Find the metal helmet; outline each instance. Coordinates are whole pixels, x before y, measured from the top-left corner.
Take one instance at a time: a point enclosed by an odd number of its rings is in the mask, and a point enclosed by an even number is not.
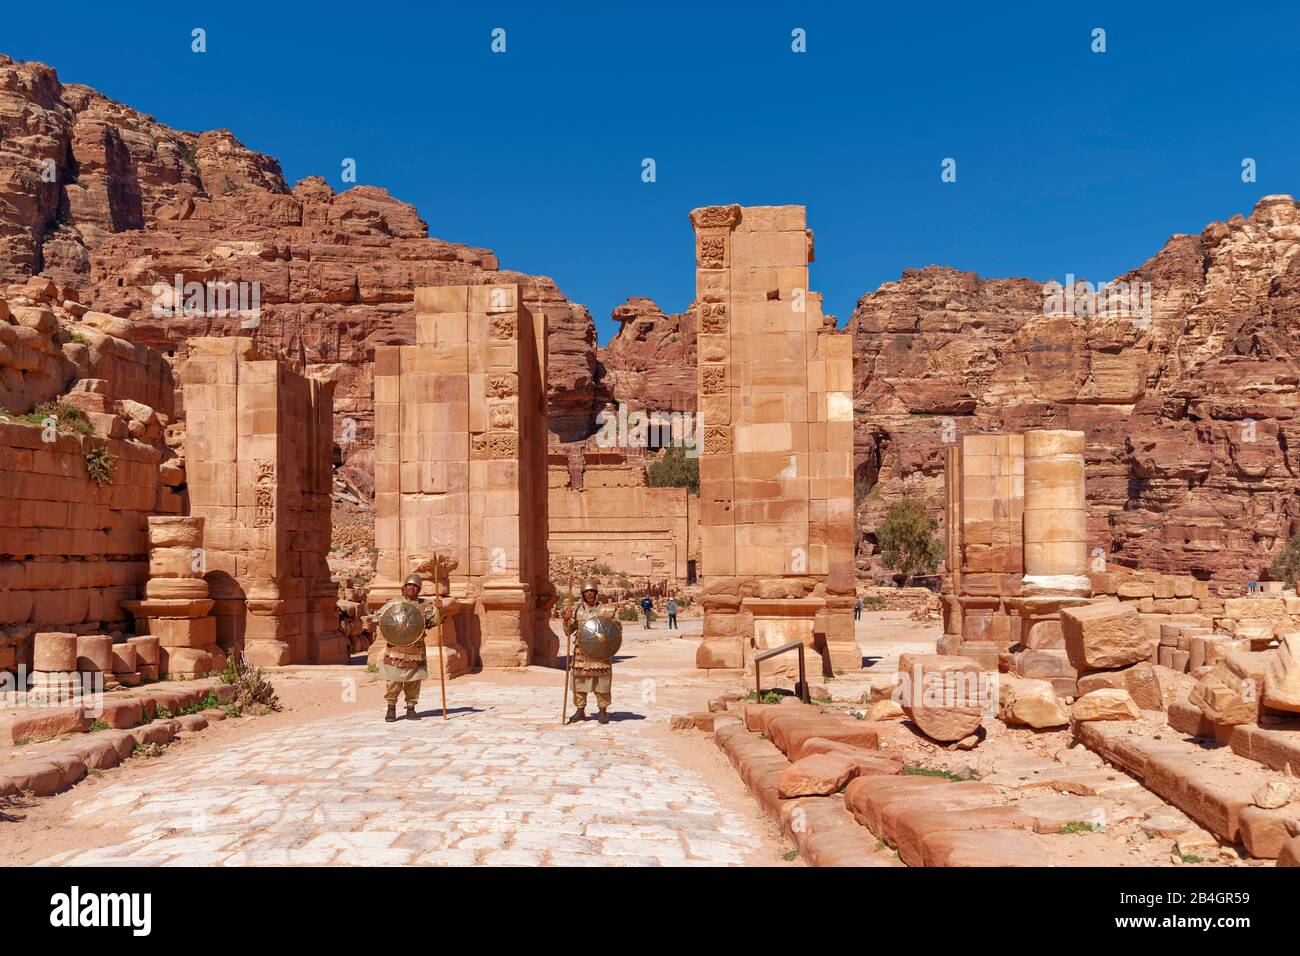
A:
[[[588,577],[582,584],[580,593],[585,594],[588,590],[599,592],[599,582],[593,577]]]
[[[420,575],[416,573],[409,574],[403,583],[403,587],[410,585],[414,585],[418,588],[423,588],[423,580]]]
[[[588,619],[578,628],[576,641],[583,654],[590,659],[604,661],[611,660],[621,647],[622,637],[621,623],[616,620],[600,617],[593,617]]]

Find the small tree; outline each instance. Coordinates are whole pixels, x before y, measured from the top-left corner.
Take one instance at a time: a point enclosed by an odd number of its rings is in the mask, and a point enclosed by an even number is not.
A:
[[[660,457],[649,465],[647,470],[648,484],[652,487],[686,487],[692,494],[699,495],[699,458],[687,457],[685,449],[679,446],[673,446],[664,450]]]
[[[1275,559],[1269,569],[1270,576],[1276,580],[1285,581],[1288,587],[1294,588],[1300,578],[1300,532],[1289,539],[1283,549]]]
[[[876,533],[884,566],[907,577],[923,572],[934,573],[943,557],[943,544],[934,533],[939,525],[929,516],[923,503],[913,498],[908,497],[891,505],[883,522]]]

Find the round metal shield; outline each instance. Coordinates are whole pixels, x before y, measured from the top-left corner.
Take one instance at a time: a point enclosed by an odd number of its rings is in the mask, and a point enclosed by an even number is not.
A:
[[[401,601],[392,604],[384,611],[379,620],[379,629],[386,642],[391,645],[402,646],[413,644],[422,636],[425,626],[424,614],[418,604],[408,601]]]
[[[601,617],[588,619],[578,628],[576,640],[584,655],[590,659],[604,661],[612,659],[621,647],[622,637],[621,622]]]

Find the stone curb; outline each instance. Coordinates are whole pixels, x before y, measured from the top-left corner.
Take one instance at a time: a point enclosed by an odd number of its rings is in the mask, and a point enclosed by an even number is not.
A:
[[[148,715],[149,722],[129,727],[119,727],[109,720],[110,729],[89,733],[90,720],[82,731],[84,739],[70,740],[54,753],[23,759],[0,767],[0,798],[27,795],[41,797],[50,796],[70,788],[85,778],[90,771],[110,769],[119,765],[131,756],[137,746],[171,743],[181,732],[198,732],[209,726],[210,721],[224,719],[225,712],[211,710],[164,720],[155,720],[159,707],[175,712],[200,701],[215,687],[219,700],[233,699],[233,686],[215,684],[180,691],[159,691],[104,707],[107,715],[110,706],[120,707],[119,714],[126,714]]]

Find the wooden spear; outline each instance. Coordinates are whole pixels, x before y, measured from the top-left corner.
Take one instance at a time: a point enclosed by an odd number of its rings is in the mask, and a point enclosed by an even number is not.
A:
[[[442,704],[442,717],[444,721],[448,719],[447,711],[443,638],[443,613],[446,608],[439,608],[438,613],[438,622],[436,630],[436,637],[438,646],[439,670]],[[434,560],[435,598],[441,599],[440,588],[441,568],[440,555],[435,551]]]
[[[573,609],[573,574],[574,566],[571,559],[569,566],[568,583],[568,601],[565,616],[562,620],[562,627],[566,636],[566,650],[564,686],[562,702],[561,721],[563,726],[566,718],[571,667],[572,663],[571,642],[572,634],[570,629],[571,617]]]

